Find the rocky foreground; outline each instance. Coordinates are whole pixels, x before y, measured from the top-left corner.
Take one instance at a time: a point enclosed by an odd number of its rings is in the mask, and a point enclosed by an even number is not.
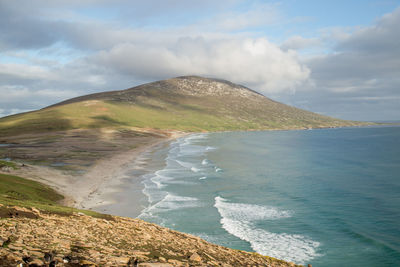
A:
[[[97,218],[78,213],[69,216],[45,213],[34,208],[8,207],[0,205],[0,266],[130,266],[153,267],[182,266],[295,266],[294,264],[253,253],[235,250],[212,244],[192,235],[184,234],[137,219],[109,216],[102,218]]]

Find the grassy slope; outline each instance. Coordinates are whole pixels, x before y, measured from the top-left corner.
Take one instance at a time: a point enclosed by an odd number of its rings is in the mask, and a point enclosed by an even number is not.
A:
[[[167,81],[143,85],[133,89],[86,96],[67,101],[63,104],[32,112],[7,117],[0,119],[0,134],[5,136],[31,132],[41,132],[85,128],[118,127],[134,127],[170,130],[195,131],[253,130],[270,129],[294,129],[359,125],[359,123],[335,119],[285,105],[266,98],[257,97],[250,100],[231,95],[217,96],[198,96],[179,93],[174,88],[174,83]]]
[[[8,167],[12,169],[18,169],[18,167],[15,163],[7,161],[1,160],[0,161],[0,168],[4,167]]]
[[[44,211],[66,215],[72,214],[72,212],[82,212],[91,216],[103,218],[108,216],[91,211],[74,209],[69,207],[62,206],[58,204],[64,197],[49,187],[40,183],[19,177],[0,173],[0,204],[9,206],[34,207],[38,208]]]

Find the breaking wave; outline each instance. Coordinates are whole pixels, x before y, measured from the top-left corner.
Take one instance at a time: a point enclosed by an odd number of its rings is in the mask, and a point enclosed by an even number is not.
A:
[[[269,232],[263,229],[257,228],[255,224],[257,221],[276,220],[292,217],[292,212],[288,211],[282,211],[275,208],[249,204],[235,203],[231,203],[218,196],[215,199],[215,205],[221,217],[220,221],[223,228],[231,234],[245,241],[249,242],[252,248],[258,253],[298,263],[303,264],[318,256],[317,249],[321,244],[301,235],[281,233],[280,234]]]

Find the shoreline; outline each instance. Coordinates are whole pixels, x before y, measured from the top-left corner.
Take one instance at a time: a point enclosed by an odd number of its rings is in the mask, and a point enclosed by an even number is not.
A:
[[[120,168],[117,180],[109,180],[91,195],[84,204],[84,208],[99,212],[121,216],[134,218],[138,217],[148,204],[148,197],[143,191],[144,187],[143,183],[143,176],[150,174],[159,169],[160,165],[156,165],[155,153],[156,154],[170,146],[169,144],[181,136],[174,138],[170,138],[146,147],[142,151],[138,152],[135,158]]]
[[[109,159],[104,159],[99,162],[83,177],[84,181],[80,182],[78,186],[83,185],[84,188],[82,193],[80,194],[81,198],[77,198],[77,208],[88,209],[94,209],[98,206],[110,204],[113,202],[112,198],[104,196],[108,194],[114,194],[119,192],[118,187],[124,184],[123,180],[127,178],[125,173],[130,164],[131,165],[136,166],[136,161],[141,155],[157,146],[174,140],[173,136],[155,142],[148,145],[142,146],[136,149],[119,154]],[[101,182],[98,184],[92,184],[88,189],[86,180],[90,180],[94,183],[93,177],[101,177],[95,182]],[[139,177],[128,177],[131,179],[136,179]]]
[[[171,131],[169,136],[155,141],[115,155],[110,158],[105,158],[101,159],[83,175],[75,175],[67,174],[60,170],[50,167],[24,164],[26,165],[22,168],[9,172],[0,172],[2,173],[20,176],[24,178],[40,182],[49,186],[65,197],[59,204],[70,207],[93,210],[100,212],[105,212],[99,208],[116,202],[115,195],[124,190],[123,185],[129,183],[136,183],[140,175],[127,176],[124,174],[128,169],[134,169],[138,165],[135,161],[144,153],[153,149],[161,144],[170,142],[176,139],[194,133],[185,132]],[[231,132],[276,131],[282,131],[311,130],[310,129],[280,129],[258,130],[234,131],[221,131],[215,133]],[[312,130],[346,128],[381,127],[383,125],[364,125],[362,126],[332,127],[311,128]]]
[[[64,197],[60,204],[70,207],[93,210],[103,212],[99,207],[109,205],[116,201],[112,196],[124,190],[122,188],[118,188],[129,182],[135,183],[134,179],[138,179],[140,175],[136,175],[127,177],[124,173],[129,169],[134,169],[138,164],[134,162],[144,153],[153,149],[162,144],[193,133],[186,132],[170,131],[170,136],[149,143],[115,155],[110,158],[103,158],[99,160],[85,173],[81,175],[71,175],[51,167],[33,165],[27,164],[22,168],[8,172],[2,172],[2,173],[20,176],[24,178],[40,182],[53,188]],[[220,131],[215,133],[231,132],[276,131],[282,131],[311,130],[303,128],[304,129],[280,129],[258,130],[234,131]],[[364,125],[364,126],[330,127],[313,128],[312,130],[327,129],[345,128],[380,127],[382,125]]]
[[[70,188],[72,189],[83,188],[78,190],[78,194],[74,193],[72,197],[75,201],[74,207],[84,209],[101,211],[95,208],[106,205],[113,204],[115,201],[114,195],[124,190],[122,188],[118,188],[125,183],[124,179],[128,179],[136,184],[138,177],[137,176],[127,177],[125,174],[129,165],[131,169],[137,166],[137,161],[142,154],[153,149],[158,146],[165,144],[188,134],[186,133],[173,132],[170,136],[164,139],[158,140],[149,144],[141,146],[132,150],[118,154],[109,159],[103,159],[96,163],[91,170],[82,177],[82,181],[75,184],[76,188]]]
[[[138,176],[126,177],[125,173],[129,165],[136,166],[135,162],[142,154],[158,146],[189,134],[185,132],[170,132],[170,136],[165,138],[159,139],[149,143],[130,150],[115,155],[109,158],[105,158],[101,159],[83,175],[75,175],[67,174],[62,171],[49,167],[24,164],[24,167],[8,172],[4,172],[6,174],[20,176],[24,178],[40,182],[51,187],[64,197],[60,204],[70,207],[82,209],[95,210],[97,206],[107,205],[113,202],[113,198],[108,196],[119,192],[118,188],[125,183],[124,179],[138,179]]]

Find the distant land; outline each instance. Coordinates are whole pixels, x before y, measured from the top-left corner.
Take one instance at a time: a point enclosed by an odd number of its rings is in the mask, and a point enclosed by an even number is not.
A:
[[[150,83],[124,90],[99,93],[73,98],[40,110],[5,117],[0,119],[0,136],[6,136],[27,133],[31,133],[78,129],[131,127],[164,130],[175,130],[189,132],[247,130],[296,129],[335,127],[364,125],[367,123],[336,119],[289,106],[272,100],[246,87],[223,80],[204,78],[196,76],[185,76]]]
[[[122,184],[125,176],[120,174],[129,166],[134,166],[139,155],[164,143],[192,132],[301,129],[368,125],[368,123],[336,119],[296,108],[274,101],[248,88],[223,80],[186,76],[146,84],[124,90],[93,94],[75,98],[35,111],[0,118],[0,216],[2,224],[0,232],[0,266],[24,264],[66,264],[61,266],[96,266],[100,265],[129,266],[296,266],[291,263],[253,253],[234,250],[211,244],[193,236],[176,232],[136,219],[130,219],[101,214],[91,210],[108,201],[106,196]],[[140,183],[139,177],[131,176],[132,182]],[[29,229],[36,229],[32,235]],[[139,203],[131,203],[133,207]]]

